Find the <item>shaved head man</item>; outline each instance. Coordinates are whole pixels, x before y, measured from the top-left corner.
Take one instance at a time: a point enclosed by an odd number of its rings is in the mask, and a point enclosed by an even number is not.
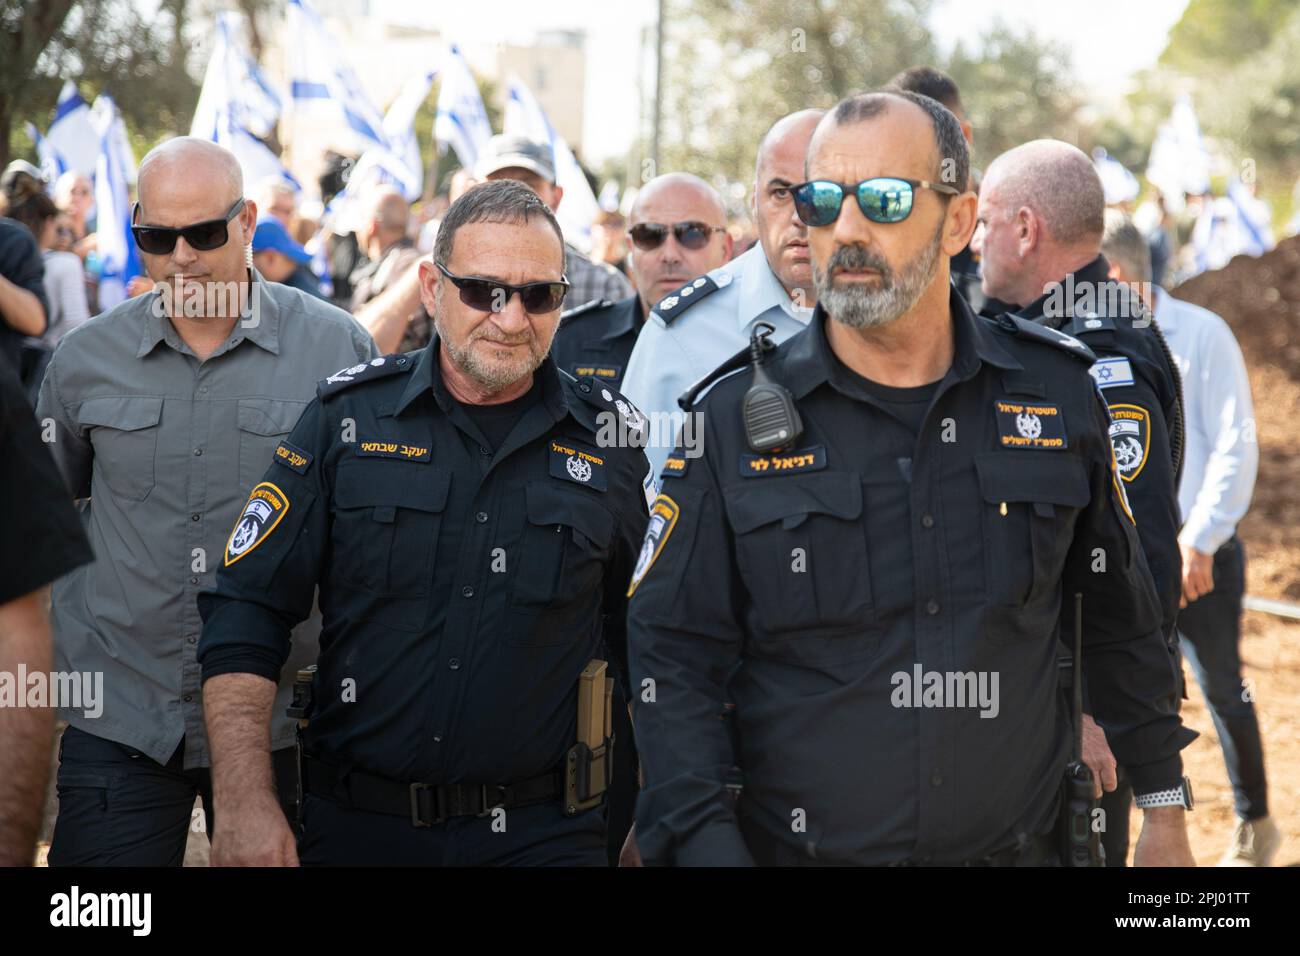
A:
[[[1037,140],[1012,149],[995,160],[986,171],[980,191],[979,226],[972,245],[982,257],[983,291],[991,297],[1023,307],[1042,295],[1046,286],[1088,263],[1099,255],[1104,223],[1104,192],[1091,159],[1073,145],[1053,140]]]
[[[703,180],[689,173],[669,173],[651,180],[638,193],[629,218],[629,237],[632,241],[631,265],[634,281],[643,306],[643,316],[662,298],[691,279],[723,264],[731,257],[732,237],[726,233],[726,210],[721,196]]]
[[[808,109],[788,115],[775,123],[761,141],[757,152],[755,178],[751,207],[761,246],[771,269],[787,292],[794,297],[796,289],[802,291],[805,305],[810,308],[816,302],[809,259],[806,228],[795,213],[790,196],[790,188],[803,180],[804,160],[814,130],[824,114],[824,110]]]
[[[1069,335],[1098,358],[1090,371],[1108,404],[1113,421],[1109,433],[1118,476],[1129,500],[1140,540],[1161,604],[1163,631],[1171,659],[1178,658],[1175,622],[1182,590],[1182,555],[1177,541],[1180,525],[1177,485],[1183,439],[1182,390],[1177,368],[1157,325],[1136,293],[1110,277],[1110,265],[1101,253],[1105,203],[1103,187],[1090,158],[1069,143],[1039,139],[1007,151],[987,168],[979,198],[979,226],[973,246],[982,256],[983,290],[990,297],[1018,307],[1017,316]],[[1109,861],[1122,866],[1127,854],[1129,794],[1125,773],[1107,747],[1106,735],[1117,732],[1114,727],[1100,728],[1088,721],[1085,760],[1102,769],[1098,779],[1108,794],[1101,804],[1111,822],[1103,838]],[[1145,808],[1140,791],[1136,803]]]
[[[71,673],[97,674],[103,683],[94,710],[65,707],[58,776],[60,803],[49,855],[50,865],[180,866],[197,796],[201,796],[218,863],[222,844],[246,838],[264,854],[283,847],[265,832],[238,832],[232,825],[241,802],[262,807],[278,818],[281,837],[296,817],[294,723],[282,717],[260,730],[270,752],[256,780],[245,779],[215,793],[209,768],[229,756],[209,744],[197,654],[200,592],[213,584],[217,569],[258,545],[267,488],[258,481],[272,463],[293,454],[283,443],[323,379],[342,368],[361,369],[378,354],[365,331],[346,313],[288,286],[266,280],[250,262],[257,206],[245,197],[240,166],[232,153],[206,140],[179,136],[151,150],[140,163],[132,234],[155,291],[129,299],[83,323],[61,339],[48,365],[38,404],[40,419],[55,423],[55,437],[47,443],[73,499],[91,499],[85,523],[96,560],[53,585],[50,619],[55,641],[55,668]],[[264,682],[276,714],[283,714],[296,670],[317,658],[318,615],[294,629],[294,656]],[[111,782],[112,798],[105,809],[105,788],[84,785],[91,778]],[[215,824],[213,805],[220,802],[226,823]],[[208,714],[214,725],[230,715]]]

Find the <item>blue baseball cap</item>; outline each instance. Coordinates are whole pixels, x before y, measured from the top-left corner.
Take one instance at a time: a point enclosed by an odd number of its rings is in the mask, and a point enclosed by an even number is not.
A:
[[[300,263],[305,264],[311,261],[311,256],[304,247],[293,240],[281,222],[273,218],[265,218],[257,223],[253,239],[253,249],[254,253],[269,250],[278,252]]]

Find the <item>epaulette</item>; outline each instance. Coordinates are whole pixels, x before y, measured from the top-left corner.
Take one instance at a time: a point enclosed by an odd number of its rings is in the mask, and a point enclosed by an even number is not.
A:
[[[562,312],[560,318],[561,322],[570,320],[596,310],[608,308],[614,305],[614,301],[606,299],[597,299],[576,307],[567,311]]]
[[[622,427],[626,427],[630,432],[643,433],[648,424],[648,419],[634,404],[623,395],[598,378],[591,376],[576,378],[559,369],[562,380],[568,380],[572,387],[583,400],[601,411],[611,411],[617,414]]]
[[[1074,314],[1068,327],[1069,334],[1079,336],[1100,331],[1113,331],[1116,327],[1114,320],[1110,317],[1091,311]]]
[[[409,353],[404,355],[391,355],[378,358],[343,369],[318,382],[317,393],[320,398],[324,399],[356,384],[410,371],[414,368],[416,363],[415,356]]]
[[[1091,349],[1077,338],[1033,321],[1013,314],[1004,314],[988,320],[999,330],[1023,339],[1029,339],[1053,346],[1066,352],[1090,366],[1096,361],[1096,356]]]
[[[692,305],[716,291],[729,285],[733,280],[732,273],[716,269],[717,274],[708,274],[698,277],[662,299],[653,310],[668,326],[678,318]]]

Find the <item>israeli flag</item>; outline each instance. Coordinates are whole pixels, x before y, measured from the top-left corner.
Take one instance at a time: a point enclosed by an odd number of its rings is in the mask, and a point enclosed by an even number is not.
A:
[[[1099,359],[1090,367],[1089,371],[1098,387],[1103,389],[1108,388],[1134,385],[1133,373],[1128,359],[1123,357],[1110,357]]]
[[[98,213],[97,226],[97,251],[101,266],[98,294],[101,310],[108,310],[126,299],[126,286],[129,279],[142,273],[130,227],[130,206],[127,178],[128,168],[134,165],[132,158],[122,152],[122,142],[115,129],[119,118],[115,103],[105,94],[96,100],[97,114],[101,120],[100,145],[95,174],[95,196]]]
[[[38,129],[34,124],[26,122],[25,129],[37,152],[40,167],[47,184],[47,191],[53,188],[54,183],[67,169],[66,163],[48,141],[40,133]]]
[[[1237,239],[1238,253],[1259,256],[1273,249],[1275,245],[1271,222],[1271,212],[1267,203],[1251,193],[1240,178],[1234,178],[1228,184],[1228,198],[1236,209]]]
[[[89,177],[94,177],[100,148],[100,134],[92,118],[90,108],[80,95],[74,82],[68,79],[64,84],[58,99],[54,119],[45,135],[47,144],[62,160],[65,171],[73,170]]]
[[[283,178],[297,189],[302,187],[259,137],[269,136],[274,130],[281,112],[282,101],[243,44],[240,29],[243,19],[237,14],[226,12],[217,15],[216,37],[189,135],[213,141],[231,151],[239,162],[246,187],[270,177]]]
[[[1150,152],[1146,174],[1149,181],[1162,192],[1171,211],[1181,212],[1184,205],[1184,193],[1198,195],[1210,191],[1210,156],[1201,136],[1198,122],[1190,96],[1183,94],[1175,102],[1169,120],[1158,129]]]
[[[419,198],[423,190],[423,166],[414,129],[415,114],[428,97],[437,70],[429,70],[418,74],[408,81],[385,115],[382,127],[390,145],[383,147],[372,147],[362,154],[350,173],[347,190],[350,194],[359,195],[370,186],[383,183],[395,185],[409,203]]]
[[[1105,202],[1108,206],[1134,200],[1141,190],[1137,178],[1119,162],[1110,156],[1105,148],[1098,146],[1093,151],[1092,156],[1095,167],[1103,186]]]
[[[492,136],[492,129],[476,83],[469,67],[457,46],[453,44],[441,60],[441,77],[434,129],[435,140],[450,146],[455,152],[462,166],[471,171],[475,168],[480,153]]]
[[[509,78],[503,132],[527,137],[538,142],[551,144],[557,184],[563,189],[563,196],[555,215],[567,241],[584,250],[590,248],[590,228],[600,208],[586,176],[564,138],[554,130],[544,110],[529,88],[516,75]]]
[[[318,13],[306,0],[290,0],[288,7],[288,41],[286,57],[291,97],[297,114],[322,122],[336,122],[350,138],[358,154],[374,146],[385,147],[389,145],[383,130],[383,118],[364,92],[354,72],[346,63],[337,44]]]

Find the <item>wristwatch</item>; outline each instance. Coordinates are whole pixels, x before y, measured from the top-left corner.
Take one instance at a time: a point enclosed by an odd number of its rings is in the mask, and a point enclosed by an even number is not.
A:
[[[1135,796],[1135,803],[1139,809],[1146,809],[1169,806],[1180,806],[1189,811],[1193,809],[1194,802],[1189,778],[1184,775],[1178,787]]]

